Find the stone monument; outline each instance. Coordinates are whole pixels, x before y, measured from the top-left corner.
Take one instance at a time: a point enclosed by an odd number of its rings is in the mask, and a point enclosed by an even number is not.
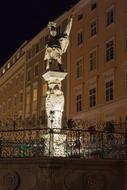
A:
[[[46,135],[47,142],[47,144],[49,140],[50,147],[49,154],[52,156],[63,156],[64,152],[64,149],[62,145],[58,151],[58,144],[63,144],[66,138],[66,135],[62,134],[60,134],[60,130],[62,126],[62,114],[64,110],[64,96],[63,92],[61,88],[62,86],[62,82],[65,78],[67,74],[64,70],[62,63],[62,57],[63,53],[65,53],[69,44],[69,35],[71,30],[72,24],[72,18],[71,16],[65,30],[61,35],[57,34],[56,26],[56,22],[49,22],[48,27],[50,31],[50,33],[49,37],[47,41],[45,54],[44,59],[44,60],[46,64],[46,73],[42,76],[48,84],[48,88],[46,100],[46,102],[47,124],[48,128],[52,129],[50,136]]]

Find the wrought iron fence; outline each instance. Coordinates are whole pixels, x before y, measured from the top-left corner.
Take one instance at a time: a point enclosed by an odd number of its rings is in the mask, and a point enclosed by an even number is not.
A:
[[[74,157],[90,159],[127,159],[127,131],[121,132],[116,132],[113,130],[101,130],[99,131],[92,127],[87,130],[75,129],[51,129],[47,128],[39,129],[14,130],[2,131],[0,133],[0,155],[1,159],[4,158],[25,158],[49,156]]]

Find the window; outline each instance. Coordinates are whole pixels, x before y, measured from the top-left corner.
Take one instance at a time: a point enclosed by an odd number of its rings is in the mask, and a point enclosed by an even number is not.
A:
[[[77,60],[76,65],[76,78],[78,78],[82,77],[83,73],[83,58],[79,58],[81,59]]]
[[[96,9],[97,6],[96,1],[92,1],[91,6],[91,11],[95,9]]]
[[[109,9],[108,10],[106,13],[106,26],[108,26],[114,22],[114,8],[113,7]]]
[[[77,19],[78,19],[79,22],[83,17],[83,14],[79,14]]]
[[[90,36],[92,37],[97,34],[97,20],[95,20],[91,22],[90,27]]]
[[[38,92],[37,88],[34,88],[33,91],[33,101],[37,101],[37,98]]]
[[[34,76],[38,76],[38,72],[39,70],[38,65],[35,65],[34,68]]]
[[[127,51],[127,28],[125,31],[125,51]]]
[[[78,46],[82,44],[83,42],[83,32],[81,30],[79,33],[78,31],[77,42]]]
[[[28,70],[27,75],[27,81],[30,81],[31,79],[31,70]]]
[[[89,55],[89,67],[90,71],[94,71],[92,70],[96,69],[97,59],[97,50],[95,49],[91,51]]]
[[[96,104],[96,90],[97,89],[93,88],[89,90],[89,105],[90,107],[94,107]]]
[[[43,83],[45,84],[42,84],[42,96],[45,97],[47,92],[47,83]]]
[[[111,81],[107,81],[105,84],[105,89],[106,91],[105,90],[106,96],[106,101],[114,100],[113,99],[113,80],[109,80]]]
[[[83,111],[82,110],[82,95],[80,94],[76,96],[76,108],[77,112]]]
[[[107,62],[113,59],[114,57],[114,40],[111,40],[107,42],[106,45],[106,62]]]

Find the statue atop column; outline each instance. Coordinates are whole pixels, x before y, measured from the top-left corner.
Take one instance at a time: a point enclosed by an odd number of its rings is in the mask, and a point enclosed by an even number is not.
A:
[[[57,34],[56,22],[49,22],[48,27],[50,31],[50,34],[47,41],[45,54],[44,59],[44,60],[46,63],[46,70],[53,70],[50,67],[50,65],[55,64],[53,65],[57,64],[58,66],[58,71],[63,71],[62,61],[62,57],[63,53],[65,53],[69,44],[69,35],[71,30],[72,24],[72,17],[70,17],[70,19],[66,27],[65,31],[61,34]],[[54,68],[53,68],[54,70],[56,69]]]

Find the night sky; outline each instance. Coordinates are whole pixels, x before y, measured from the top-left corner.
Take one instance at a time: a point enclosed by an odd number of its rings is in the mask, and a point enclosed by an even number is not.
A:
[[[33,37],[44,28],[47,24],[49,20],[53,20],[54,19],[72,7],[75,3],[79,2],[79,0],[1,0],[0,3],[0,67],[4,64],[15,51],[25,40],[29,40]]]

